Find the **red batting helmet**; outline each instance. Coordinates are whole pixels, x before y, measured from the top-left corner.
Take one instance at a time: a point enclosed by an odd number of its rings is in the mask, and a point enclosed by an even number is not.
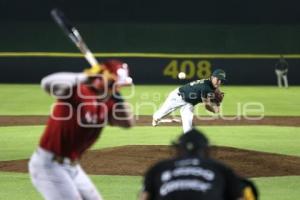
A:
[[[103,63],[103,64],[107,70],[111,73],[116,76],[116,83],[119,85],[128,85],[132,84],[132,79],[129,75],[129,69],[127,63],[125,63],[119,60],[113,59],[112,60],[108,60],[104,62]]]

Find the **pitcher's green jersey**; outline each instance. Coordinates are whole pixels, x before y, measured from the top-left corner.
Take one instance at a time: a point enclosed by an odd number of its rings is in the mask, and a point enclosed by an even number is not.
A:
[[[185,101],[194,105],[195,105],[202,102],[202,98],[207,98],[207,97],[210,93],[214,93],[215,89],[210,79],[201,79],[201,80],[197,80],[189,83],[180,87],[179,90],[180,94]]]

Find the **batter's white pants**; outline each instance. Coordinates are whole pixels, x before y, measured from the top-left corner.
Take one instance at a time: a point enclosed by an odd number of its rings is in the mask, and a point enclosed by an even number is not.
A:
[[[278,87],[282,87],[282,79],[284,83],[284,87],[288,88],[286,87],[288,87],[288,83],[287,74],[285,70],[275,70],[275,72],[277,76],[277,81]]]
[[[29,162],[29,169],[31,180],[33,184],[46,200],[102,200],[101,196],[98,192],[96,188],[79,164],[72,165],[66,161],[62,164],[59,163],[53,160],[53,155],[52,153],[41,148],[38,148],[36,152],[32,156]]]
[[[159,109],[154,114],[152,119],[159,120],[165,117],[177,109],[180,108],[180,113],[182,121],[183,132],[185,133],[193,128],[193,116],[194,106],[191,104],[183,100],[181,96],[179,95],[179,91],[177,87],[175,90],[174,90],[170,93],[165,101]]]

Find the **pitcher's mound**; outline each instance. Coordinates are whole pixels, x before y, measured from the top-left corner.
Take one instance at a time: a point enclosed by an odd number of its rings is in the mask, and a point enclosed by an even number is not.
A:
[[[97,151],[91,151],[84,156],[82,164],[87,171],[92,174],[106,174],[129,175],[143,175],[146,169],[161,159],[168,158],[174,154],[168,146],[158,145],[134,145],[129,146],[116,147]],[[274,176],[296,175],[300,175],[300,157],[290,156],[253,151],[227,147],[212,147],[211,155],[215,158],[220,160],[232,167],[241,175],[249,177]]]
[[[132,145],[128,146],[115,147],[99,150],[88,151],[83,157],[81,161],[82,166],[88,174],[115,175],[143,175],[146,170],[158,160],[171,157],[173,153],[168,146],[158,145]],[[245,150],[228,147],[212,147],[212,156],[226,163],[233,168],[241,175],[249,177],[274,176],[300,175],[300,157],[293,156],[289,156]],[[27,164],[28,160],[19,160],[15,161],[4,161],[0,162],[0,171],[4,171],[27,172]]]

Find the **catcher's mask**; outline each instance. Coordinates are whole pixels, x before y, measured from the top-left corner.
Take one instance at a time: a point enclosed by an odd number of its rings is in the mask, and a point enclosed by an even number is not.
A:
[[[189,154],[195,154],[202,151],[203,150],[208,148],[209,146],[209,142],[207,138],[203,133],[198,130],[194,129],[191,130],[183,134],[174,142],[172,144],[175,148],[180,149],[184,151]]]

